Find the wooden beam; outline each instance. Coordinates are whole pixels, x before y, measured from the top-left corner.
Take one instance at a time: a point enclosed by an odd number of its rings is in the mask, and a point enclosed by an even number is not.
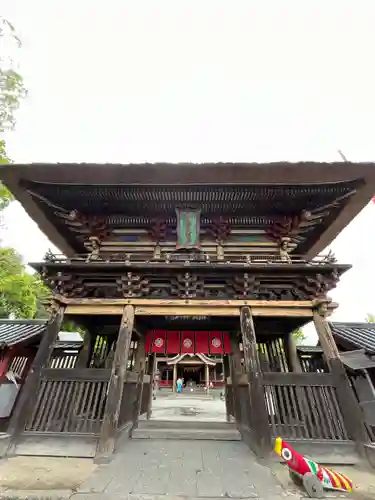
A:
[[[56,295],[55,299],[67,305],[82,305],[115,306],[123,306],[127,304],[137,306],[167,306],[171,307],[178,306],[193,306],[204,307],[208,306],[219,307],[239,307],[244,306],[255,307],[276,308],[283,307],[300,309],[301,308],[311,308],[317,305],[317,301],[306,301],[302,300],[290,301],[264,300],[242,300],[220,299],[216,300],[186,299],[151,299],[137,298],[127,299],[129,298],[118,299],[70,298],[64,297],[60,295]]]
[[[135,308],[135,314],[145,316],[240,316],[239,308],[211,307],[199,307],[187,306],[173,307],[143,306],[145,307],[139,306]]]
[[[134,307],[130,305],[126,305],[124,309],[117,341],[108,389],[107,399],[105,409],[103,422],[96,454],[96,460],[106,460],[112,455],[115,445],[115,437],[117,430],[122,398],[123,398],[124,384],[134,322]]]
[[[327,363],[330,359],[334,359],[339,357],[338,349],[334,339],[327,321],[324,317],[318,310],[314,310],[313,315],[313,319],[316,331],[322,347]]]
[[[300,317],[313,318],[313,313],[312,308],[299,308],[277,307],[251,307],[252,314],[253,318],[255,316],[290,317]]]
[[[91,304],[93,305],[88,304],[67,305],[66,310],[66,315],[116,315],[121,316],[124,309],[124,305],[117,305],[117,306],[102,304],[103,305],[95,304]]]
[[[46,330],[40,343],[39,347],[19,396],[8,427],[8,433],[15,436],[24,430],[27,422],[30,417],[33,410],[33,404],[36,404],[40,381],[43,368],[46,366],[52,353],[54,344],[58,336],[64,315],[65,306],[60,306],[51,316],[47,324]]]

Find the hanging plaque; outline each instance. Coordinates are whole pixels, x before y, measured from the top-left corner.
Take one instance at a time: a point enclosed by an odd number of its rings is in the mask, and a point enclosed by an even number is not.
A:
[[[200,246],[200,210],[188,209],[176,209],[177,219],[177,240],[176,249],[198,249]]]

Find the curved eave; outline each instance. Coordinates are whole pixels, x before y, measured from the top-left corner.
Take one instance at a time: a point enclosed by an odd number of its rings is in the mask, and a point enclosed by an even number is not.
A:
[[[212,183],[221,184],[250,184],[263,183],[284,185],[302,183],[323,184],[363,178],[366,183],[347,203],[345,208],[307,252],[307,258],[311,258],[326,248],[332,241],[363,208],[371,199],[375,192],[375,163],[325,163],[305,162],[295,163],[279,162],[263,164],[248,163],[170,164],[162,163],[137,165],[105,164],[17,164],[0,166],[0,178],[51,242],[67,256],[72,256],[77,252],[47,218],[31,197],[19,184],[21,179],[43,182],[95,185],[121,184],[134,185],[146,183],[153,185],[199,185]]]

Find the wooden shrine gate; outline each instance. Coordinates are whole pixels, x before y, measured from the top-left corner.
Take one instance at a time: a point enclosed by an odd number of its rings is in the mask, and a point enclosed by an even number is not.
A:
[[[54,455],[107,457],[114,452],[116,438],[136,427],[140,415],[145,413],[150,417],[155,354],[149,356],[149,363],[145,363],[145,335],[139,337],[136,343],[132,340],[137,316],[233,316],[242,334],[237,339],[232,333],[229,338],[230,356],[223,352],[226,386],[227,417],[234,416],[244,441],[260,456],[269,456],[273,438],[280,434],[285,439],[303,442],[349,443],[364,444],[368,439],[361,415],[326,322],[310,302],[285,302],[228,300],[219,308],[216,301],[165,301],[157,306],[153,300],[132,299],[97,305],[90,302],[70,305],[66,298],[67,304],[59,309],[49,323],[14,413],[8,430],[13,442],[13,452],[30,453],[31,444],[40,443],[42,437],[54,442]],[[330,371],[329,373],[304,373],[293,363],[292,370],[283,372],[280,367],[285,361],[285,349],[276,337],[272,349],[280,371],[272,371],[262,364],[262,353],[268,345],[257,342],[252,315],[272,316],[296,315],[297,311],[314,320]],[[117,340],[103,339],[97,342],[99,361],[91,354],[82,367],[81,358],[70,368],[51,368],[52,349],[62,321],[65,308],[65,314],[122,315]],[[242,339],[244,365],[241,364],[240,339]],[[223,336],[223,350],[228,345]],[[294,357],[289,345],[289,359]]]

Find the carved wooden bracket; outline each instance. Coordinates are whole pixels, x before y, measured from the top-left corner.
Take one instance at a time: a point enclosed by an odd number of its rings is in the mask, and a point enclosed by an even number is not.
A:
[[[121,279],[116,280],[117,286],[117,291],[124,297],[140,297],[148,295],[150,292],[149,284],[149,280],[146,279],[137,274],[131,273],[133,272],[128,272],[125,276],[121,276]]]
[[[212,219],[211,224],[206,228],[207,233],[211,235],[217,242],[223,242],[229,235],[231,231],[231,226],[230,228],[229,220],[220,216],[220,217]]]
[[[184,298],[193,298],[200,297],[204,295],[204,281],[198,275],[194,273],[186,272],[186,273],[178,275],[171,280],[171,295],[175,297]]]
[[[165,220],[156,218],[150,221],[150,225],[147,229],[147,231],[151,237],[154,241],[158,242],[166,240],[168,231],[168,226]]]
[[[309,221],[311,215],[310,212],[304,210],[300,214],[293,216],[285,216],[281,217],[274,222],[273,226],[269,227],[266,231],[267,236],[273,240],[281,244],[283,238],[289,238],[293,240],[297,237],[303,224]]]
[[[87,216],[78,212],[77,210],[72,210],[68,215],[62,214],[58,214],[62,219],[63,217],[65,223],[71,230],[75,232],[80,233],[86,238],[90,237],[96,237],[100,241],[106,238],[110,235],[112,231],[107,227],[106,217],[102,216]]]

